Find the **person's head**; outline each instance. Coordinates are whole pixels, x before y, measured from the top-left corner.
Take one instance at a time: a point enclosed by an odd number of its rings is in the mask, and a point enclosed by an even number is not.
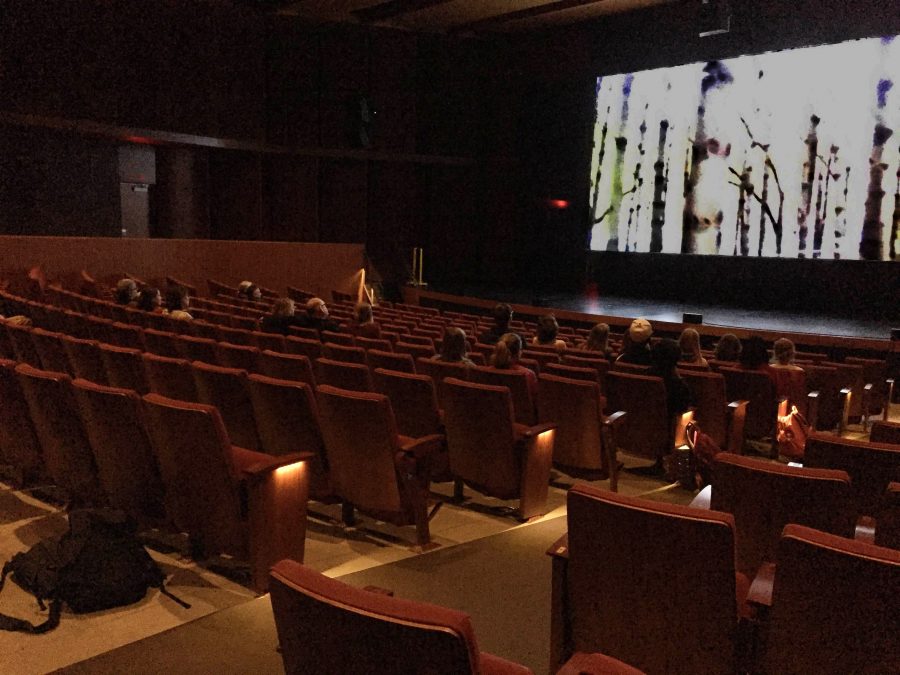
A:
[[[504,330],[508,327],[513,315],[513,311],[510,305],[506,303],[498,303],[493,310],[493,316],[495,327]]]
[[[116,304],[127,305],[137,299],[138,295],[138,290],[136,282],[132,279],[126,277],[117,282],[115,294]]]
[[[441,349],[441,360],[454,362],[463,360],[467,355],[468,351],[468,347],[464,330],[457,327],[447,327],[444,331]]]
[[[642,347],[647,345],[653,332],[650,322],[642,318],[637,318],[632,321],[627,332],[631,347]]]
[[[720,337],[715,349],[715,359],[723,361],[738,361],[742,351],[742,346],[740,341],[737,336],[731,333],[726,333]]]
[[[759,368],[768,363],[768,352],[764,340],[756,335],[744,341],[740,356],[740,362],[743,367],[752,369]]]
[[[586,343],[586,349],[590,351],[597,351],[604,352],[608,349],[609,325],[605,323],[597,323],[592,328],[588,336]]]
[[[517,362],[522,348],[521,338],[516,333],[505,333],[500,338],[495,346],[491,362],[494,367],[503,369],[509,368]]]
[[[795,348],[794,344],[790,339],[782,338],[775,341],[773,348],[775,362],[780,365],[789,365],[793,363],[795,356]]]
[[[251,300],[257,300],[261,298],[261,291],[257,285],[249,281],[242,281],[238,287],[238,296]]]
[[[539,344],[552,344],[555,340],[557,336],[559,328],[556,318],[553,314],[539,316],[537,330],[537,339]]]
[[[306,310],[309,315],[314,318],[328,318],[328,310],[326,304],[321,298],[313,297],[308,300],[306,304]]]
[[[680,336],[678,342],[682,355],[689,356],[693,359],[700,358],[700,343],[699,334],[695,329],[689,328],[685,328]]]
[[[666,375],[674,373],[681,355],[681,348],[678,342],[672,339],[665,338],[657,341],[651,348],[651,367],[653,372],[662,375]]]
[[[152,312],[162,305],[162,300],[160,292],[157,288],[148,286],[141,290],[138,299],[137,308],[144,311]]]
[[[284,317],[290,317],[295,315],[295,304],[292,299],[285,297],[280,297],[275,300],[273,304],[272,313],[273,316]]]
[[[180,310],[184,311],[188,309],[190,302],[188,290],[180,285],[168,288],[166,295],[166,306],[169,311],[173,311]]]
[[[357,323],[361,325],[372,323],[374,322],[372,305],[368,303],[358,303],[355,308],[355,314]]]

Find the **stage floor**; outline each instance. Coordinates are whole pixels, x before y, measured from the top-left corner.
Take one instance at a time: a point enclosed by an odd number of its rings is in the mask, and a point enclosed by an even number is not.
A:
[[[701,314],[705,325],[797,333],[863,338],[889,339],[891,327],[900,327],[900,308],[893,322],[791,311],[765,310],[697,303],[685,304],[674,301],[609,296],[591,297],[586,295],[553,293],[534,295],[532,291],[501,289],[467,287],[431,287],[427,290],[514,303],[593,314],[629,318],[642,317],[651,320],[681,323],[684,312]]]

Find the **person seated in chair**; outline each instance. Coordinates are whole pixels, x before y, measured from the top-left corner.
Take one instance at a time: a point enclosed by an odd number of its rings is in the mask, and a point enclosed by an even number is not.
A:
[[[586,341],[580,345],[580,349],[584,351],[597,352],[599,356],[602,356],[607,359],[612,359],[613,351],[608,345],[610,329],[609,325],[605,323],[597,323],[591,329]]]
[[[554,346],[558,352],[564,352],[567,347],[565,341],[557,338],[559,328],[557,320],[553,314],[539,316],[538,323],[537,332],[532,340],[532,344],[546,346]]]
[[[136,306],[139,295],[138,287],[134,280],[126,277],[118,281],[116,285],[115,296],[115,300],[117,304],[127,306]]]
[[[188,290],[181,286],[173,286],[168,289],[166,295],[166,307],[171,318],[183,320],[193,320],[192,315],[187,311],[190,301]]]
[[[379,339],[381,336],[381,328],[374,320],[372,305],[365,302],[357,304],[354,311],[354,321],[350,326],[350,331],[356,336],[373,339]]]
[[[256,301],[260,300],[262,296],[260,288],[255,284],[249,281],[242,281],[239,285],[237,294],[239,298]]]
[[[295,325],[306,325],[295,313],[295,304],[292,299],[285,297],[281,297],[274,301],[271,313],[262,318],[260,324],[260,330],[269,333],[277,333],[288,335],[290,326]]]
[[[689,328],[685,328],[680,336],[678,342],[681,352],[679,360],[681,364],[693,365],[703,368],[708,368],[708,363],[701,353],[699,334],[695,329]]]
[[[492,345],[497,343],[501,336],[509,332],[509,324],[513,315],[513,311],[510,305],[505,303],[498,303],[493,310],[494,327],[488,331],[478,336],[478,341],[483,344],[488,344]]]
[[[641,365],[651,365],[649,341],[653,331],[650,322],[642,318],[636,318],[630,325],[625,335],[622,352],[616,362],[620,362]]]
[[[433,360],[449,363],[460,363],[467,366],[474,366],[475,364],[472,360],[468,358],[468,346],[465,333],[462,329],[453,326],[445,328],[441,348],[441,352],[433,357]]]
[[[160,291],[154,287],[146,286],[140,293],[137,303],[137,309],[147,312],[154,313],[165,313],[165,310],[162,306],[162,299]]]
[[[693,395],[688,386],[678,373],[677,366],[682,353],[679,343],[671,339],[662,339],[652,346],[651,353],[651,366],[648,374],[662,378],[666,390],[668,415],[671,420],[687,411],[693,403]]]
[[[769,365],[770,372],[775,382],[778,398],[787,398],[791,404],[803,407],[803,402],[806,396],[806,381],[805,370],[793,363],[795,356],[795,347],[792,341],[784,337],[775,341],[773,348],[774,354],[772,361]]]
[[[522,341],[519,335],[512,333],[506,333],[496,342],[495,349],[490,361],[490,365],[498,369],[508,369],[525,373],[527,385],[532,401],[537,401],[538,385],[537,377],[532,370],[519,364],[519,359],[522,349]]]
[[[296,325],[321,331],[340,332],[340,325],[336,322],[329,318],[329,312],[326,304],[321,298],[313,297],[308,300],[306,304],[306,314],[296,317],[297,321]]]
[[[720,337],[715,349],[715,361],[736,362],[739,360],[742,350],[742,346],[740,340],[732,333],[726,333]]]

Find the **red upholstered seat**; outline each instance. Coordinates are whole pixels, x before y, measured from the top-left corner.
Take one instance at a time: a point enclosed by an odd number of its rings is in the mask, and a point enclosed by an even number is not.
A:
[[[876,519],[875,541],[877,545],[900,550],[900,482],[891,482],[888,487],[883,497],[882,503]]]
[[[469,381],[489,385],[507,387],[510,392],[516,423],[530,426],[535,424],[537,420],[536,402],[533,398],[528,386],[527,374],[521,370],[499,369],[488,366],[477,366],[469,370]]]
[[[399,354],[392,351],[385,351],[378,349],[368,349],[366,354],[368,367],[373,371],[380,368],[388,370],[410,373],[412,374],[416,373],[415,362],[412,356],[408,354]]]
[[[25,397],[37,437],[41,445],[43,461],[54,482],[68,494],[74,505],[102,505],[106,500],[98,480],[92,449],[84,431],[71,388],[71,378],[65,374],[39,370],[25,364],[19,364],[15,370]]]
[[[120,347],[139,350],[144,350],[145,346],[143,338],[143,330],[139,326],[126,323],[114,322],[109,327],[110,344],[116,345]]]
[[[276,352],[282,353],[286,351],[285,336],[275,333],[271,333],[256,331],[250,332],[251,340],[251,344],[255,346],[261,351],[270,350]]]
[[[900,552],[840,537],[797,525],[788,525],[784,530],[777,552],[779,563],[775,578],[771,612],[760,661],[754,672],[776,675],[805,675],[809,673],[898,673],[898,636],[900,632]]]
[[[649,673],[733,673],[737,671],[738,624],[748,586],[744,577],[736,573],[734,561],[734,522],[731,515],[620,495],[577,483],[568,493],[568,534],[547,552],[553,556],[553,594],[551,608],[551,671],[559,667],[574,652],[601,652]]]
[[[194,556],[200,558],[218,553],[227,553],[250,561],[254,586],[259,592],[267,589],[269,567],[286,555],[302,561],[304,553],[308,484],[307,455],[302,453],[274,457],[231,445],[222,420],[215,408],[207,405],[175,401],[155,394],[144,395],[144,408],[150,440],[155,452],[166,491],[169,514],[177,528],[189,535]]]
[[[848,356],[845,360],[846,363],[863,366],[863,380],[866,386],[863,403],[864,410],[863,414],[867,417],[887,412],[887,405],[892,398],[894,385],[893,378],[888,376],[888,370],[886,361],[882,359],[874,359]]]
[[[509,388],[462,381],[455,378],[446,378],[442,384],[442,401],[452,475],[482,493],[502,499],[519,499],[518,516],[524,520],[545,514],[549,478],[553,455],[555,424],[544,424],[528,427],[515,423]]]
[[[871,428],[869,440],[875,443],[885,443],[895,445],[900,445],[900,422],[893,422],[880,420],[874,422]]]
[[[595,382],[601,387],[601,394],[603,390],[603,378],[598,370],[591,367],[584,367],[571,365],[551,363],[544,366],[542,373],[548,374],[566,378]]]
[[[178,348],[177,337],[176,333],[172,332],[156,330],[151,328],[144,329],[144,339],[147,351],[162,356],[173,358],[181,357],[181,353]]]
[[[325,330],[321,331],[321,341],[325,344],[330,344],[349,347],[355,347],[355,339],[353,335],[349,333],[343,333]]]
[[[900,446],[852,440],[825,434],[817,433],[809,436],[804,457],[804,465],[808,467],[843,470],[849,474],[858,514],[862,516],[876,516],[884,493],[890,481],[900,480]]]
[[[28,364],[41,370],[42,366],[40,356],[31,337],[32,328],[13,324],[6,322],[5,326],[10,343],[17,361]]]
[[[674,439],[674,421],[668,417],[665,386],[661,378],[651,376],[611,371],[606,376],[607,409],[611,411],[625,411],[628,415],[617,436],[619,447],[628,454],[658,461],[665,455],[672,452]]]
[[[204,338],[182,335],[177,337],[177,347],[181,357],[189,361],[201,361],[207,363],[213,364],[217,362],[216,346],[216,340]]]
[[[106,370],[107,380],[110,386],[133,390],[142,394],[151,391],[144,368],[141,351],[137,349],[101,344],[100,349],[101,356]]]
[[[234,345],[251,346],[252,344],[250,331],[238,328],[231,328],[227,326],[220,325],[218,327],[219,341],[228,343]],[[229,321],[233,323],[238,317],[229,316]],[[250,320],[251,324],[254,322]]]
[[[141,355],[150,389],[154,393],[177,400],[198,402],[198,396],[190,363],[184,359],[159,356],[148,352]]]
[[[435,353],[433,346],[430,344],[421,344],[408,342],[404,341],[412,336],[403,335],[401,341],[394,343],[394,351],[398,353],[404,353],[409,354],[415,359],[422,357],[429,358],[433,357]]]
[[[727,396],[729,400],[748,400],[745,428],[745,437],[753,439],[769,439],[774,438],[778,404],[778,400],[774,382],[765,371],[746,370],[735,368],[722,367],[718,370],[725,378]]]
[[[539,418],[541,422],[551,422],[557,426],[553,455],[554,466],[570,475],[599,480],[610,478],[611,489],[615,490],[617,466],[614,427],[624,422],[625,414],[616,414],[613,420],[607,420],[603,414],[604,400],[600,393],[599,384],[595,381],[578,380],[542,373],[539,377]]]
[[[44,330],[40,328],[32,328],[31,338],[38,353],[44,370],[66,373],[72,375],[72,368],[61,342],[62,334]]]
[[[91,340],[86,340],[63,335],[60,340],[70,364],[70,370],[76,377],[103,384],[108,382],[104,363],[98,342]]]
[[[194,361],[191,366],[197,391],[198,400],[202,403],[214,406],[218,409],[232,442],[241,447],[256,450],[261,449],[247,383],[248,372],[238,369],[226,368]]]
[[[0,416],[0,458],[4,464],[10,465],[17,473],[15,482],[19,484],[27,484],[44,477],[47,472],[43,460],[41,446],[32,423],[28,405],[15,371],[16,361],[0,359]]]
[[[729,402],[726,397],[725,379],[720,373],[680,370],[681,376],[693,394],[695,410],[694,417],[702,428],[721,449],[738,454],[742,453],[747,402],[738,400]]]
[[[462,363],[441,361],[430,357],[419,357],[416,361],[416,372],[430,376],[433,380],[436,388],[439,404],[441,401],[442,389],[441,384],[446,378],[451,377],[462,380],[469,380],[469,373],[470,367]]]
[[[301,337],[288,336],[285,340],[285,344],[287,353],[306,356],[311,362],[315,362],[316,359],[322,357],[322,344],[317,339],[312,339]]]
[[[363,348],[342,344],[333,344],[327,342],[323,344],[323,356],[329,359],[346,363],[367,364],[366,353]]]
[[[259,350],[255,347],[224,342],[219,342],[216,346],[217,361],[219,365],[229,368],[241,369],[250,372],[256,372],[258,365]]]
[[[263,375],[277,379],[305,382],[315,388],[316,382],[311,363],[308,357],[298,354],[286,354],[265,350],[258,356],[258,372]]]
[[[330,385],[338,388],[356,391],[372,391],[373,387],[369,369],[365,364],[349,363],[319,357],[316,361],[316,381],[320,384]]]
[[[578,652],[569,659],[557,673],[557,675],[643,675],[643,672],[608,656],[596,652],[589,654]]]
[[[841,423],[842,413],[842,400],[840,378],[837,368],[830,366],[825,366],[817,364],[803,363],[802,366],[806,375],[806,381],[807,391],[818,391],[818,399],[816,419],[816,428],[823,430],[833,430]]]
[[[112,507],[123,510],[141,523],[148,524],[157,523],[164,518],[163,488],[155,458],[144,423],[140,396],[132,390],[107,387],[76,378],[71,385],[97,467],[98,477]]]
[[[327,385],[319,385],[316,390],[329,466],[330,476],[334,492],[343,502],[345,523],[352,524],[354,508],[377,518],[401,525],[416,524],[418,546],[427,546],[430,542],[427,507],[430,479],[429,474],[430,458],[440,447],[441,437],[436,435],[415,439],[402,439],[398,433],[389,399],[381,394],[346,390]]]
[[[763,563],[775,561],[776,547],[784,526],[789,523],[797,523],[853,538],[857,517],[850,484],[850,477],[843,471],[787,466],[755,458],[720,453],[713,466],[712,481],[711,508],[734,515],[736,533],[738,570],[752,578]]]
[[[352,587],[307,568],[292,560],[282,560],[271,570],[270,593],[285,671],[292,675],[319,673],[326,669],[334,673],[402,673],[512,675],[531,673],[529,669],[479,651],[469,616],[461,612],[426,603],[407,600]]]

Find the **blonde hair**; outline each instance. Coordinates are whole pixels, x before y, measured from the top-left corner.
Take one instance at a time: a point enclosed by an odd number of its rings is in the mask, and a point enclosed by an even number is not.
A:
[[[586,350],[605,352],[608,348],[608,341],[610,328],[608,324],[604,323],[598,323],[592,327],[585,345]]]
[[[496,343],[495,348],[491,361],[492,366],[496,368],[505,369],[509,368],[514,365],[520,354],[522,347],[521,339],[516,333],[504,333]]]
[[[293,316],[295,312],[295,303],[291,298],[281,297],[274,300],[272,312],[274,316]]]
[[[678,342],[682,355],[690,355],[695,360],[701,358],[699,334],[695,329],[689,328],[685,328],[681,334]]]
[[[441,360],[454,362],[462,360],[466,358],[468,350],[465,333],[462,329],[453,326],[445,328],[441,349]]]
[[[789,365],[793,362],[795,354],[795,346],[791,340],[784,338],[780,338],[774,342],[773,348],[775,360],[779,365]]]

